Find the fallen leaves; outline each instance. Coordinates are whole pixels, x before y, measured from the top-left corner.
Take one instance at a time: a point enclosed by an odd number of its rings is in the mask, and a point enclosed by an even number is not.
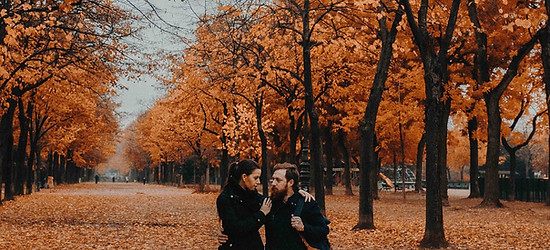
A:
[[[15,201],[5,203],[0,208],[0,249],[217,249],[216,237],[219,227],[215,205],[217,193],[197,194],[190,189],[130,183],[106,183],[98,184],[85,183],[73,185],[64,185],[27,196],[17,197]],[[475,249],[479,248],[500,249],[505,248],[538,249],[550,248],[550,208],[538,203],[514,202],[503,202],[506,208],[476,208],[481,199],[459,199],[451,197],[451,206],[444,209],[445,232],[451,249]],[[335,188],[336,195],[326,197],[327,216],[331,221],[329,239],[334,249],[415,249],[423,236],[425,212],[423,194],[408,194],[406,202],[402,200],[402,195],[389,192],[381,192],[381,199],[374,202],[376,230],[351,230],[358,220],[358,196],[351,197],[340,195],[344,191]]]
[[[450,244],[449,249],[477,249],[481,248],[496,249],[510,248],[529,249],[550,249],[550,231],[544,229],[550,227],[550,222],[547,218],[550,214],[550,208],[541,203],[511,202],[503,201],[505,208],[477,208],[482,199],[461,199],[451,197],[451,207],[444,207],[444,224],[446,237]],[[329,237],[334,249],[356,249],[361,248],[384,249],[393,248],[406,249],[417,248],[424,234],[425,212],[425,206],[424,195],[415,193],[407,194],[407,200],[403,202],[401,193],[381,192],[381,199],[374,202],[374,217],[376,230],[349,231],[357,223],[358,213],[358,197],[332,196],[327,196],[327,216],[331,221],[331,233]]]
[[[17,197],[16,201],[5,203],[0,209],[0,229],[3,233],[0,237],[0,249],[149,249],[217,249],[216,234],[213,225],[217,225],[217,214],[212,204],[216,198],[215,194],[206,195],[192,194],[192,190],[152,185],[118,183],[90,184],[84,184],[59,186],[52,190],[46,190],[23,197]]]

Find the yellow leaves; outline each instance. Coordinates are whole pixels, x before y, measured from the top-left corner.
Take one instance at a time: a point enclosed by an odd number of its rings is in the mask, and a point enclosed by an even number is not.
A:
[[[515,20],[514,23],[516,26],[526,28],[530,28],[531,26],[531,21],[526,19],[519,19],[519,18]]]
[[[32,7],[29,3],[25,3],[21,5],[22,9],[26,11],[30,10]]]

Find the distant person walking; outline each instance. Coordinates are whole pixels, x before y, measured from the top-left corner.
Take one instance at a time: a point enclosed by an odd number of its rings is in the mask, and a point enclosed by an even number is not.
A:
[[[113,184],[115,181],[115,177],[113,175],[112,180]]]
[[[143,177],[143,183],[145,186],[147,179],[146,177]]]
[[[99,181],[99,176],[96,174],[94,178],[95,178],[95,183],[97,184]]]

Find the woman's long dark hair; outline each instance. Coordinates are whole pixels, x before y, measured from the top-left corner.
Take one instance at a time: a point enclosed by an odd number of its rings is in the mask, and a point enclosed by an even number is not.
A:
[[[238,185],[242,174],[250,175],[255,169],[260,169],[260,167],[257,162],[254,161],[250,159],[246,159],[239,162],[234,162],[229,166],[228,179],[225,184],[225,186],[226,186],[231,183]]]

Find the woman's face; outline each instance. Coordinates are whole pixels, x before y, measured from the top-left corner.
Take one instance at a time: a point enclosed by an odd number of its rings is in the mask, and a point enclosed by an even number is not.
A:
[[[250,175],[243,174],[242,177],[243,183],[245,188],[249,190],[255,190],[258,185],[260,184],[260,180],[261,170],[259,169],[254,169]]]

